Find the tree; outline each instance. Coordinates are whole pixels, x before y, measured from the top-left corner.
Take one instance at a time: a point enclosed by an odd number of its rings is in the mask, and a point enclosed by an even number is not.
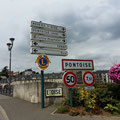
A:
[[[6,66],[2,69],[1,74],[2,75],[8,77],[9,77],[8,70],[8,66]]]

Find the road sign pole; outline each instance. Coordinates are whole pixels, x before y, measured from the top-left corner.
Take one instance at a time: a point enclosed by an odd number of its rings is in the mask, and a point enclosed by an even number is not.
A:
[[[45,71],[41,70],[41,108],[44,108],[44,72]]]
[[[69,88],[69,92],[70,100],[70,106],[72,109],[73,105],[72,94],[72,88]]]

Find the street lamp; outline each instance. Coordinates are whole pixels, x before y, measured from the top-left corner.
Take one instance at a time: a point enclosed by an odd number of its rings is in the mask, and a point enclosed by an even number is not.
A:
[[[9,86],[11,82],[11,53],[13,45],[13,43],[15,39],[14,38],[10,38],[11,43],[7,43],[8,49],[9,52],[10,50],[10,54],[9,65]]]

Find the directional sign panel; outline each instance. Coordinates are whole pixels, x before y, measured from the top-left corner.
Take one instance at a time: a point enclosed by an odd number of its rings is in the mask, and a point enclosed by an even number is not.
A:
[[[44,23],[40,21],[41,22],[31,21],[31,44],[30,42],[31,46],[31,54],[44,54],[58,56],[66,56],[68,55],[67,51],[64,51],[68,49],[67,48],[66,42],[67,44],[66,37],[66,29],[65,27],[53,25]]]
[[[58,37],[65,38],[66,36],[66,34],[64,33],[57,32],[53,31],[50,31],[39,28],[31,28],[31,33],[37,33],[43,35],[49,36]]]
[[[31,27],[38,27],[51,30],[65,32],[66,30],[66,28],[65,27],[53,25],[41,22],[40,20],[40,22],[32,21],[31,22]]]
[[[65,50],[67,49],[67,46],[64,44],[54,44],[44,43],[40,41],[31,41],[31,47],[35,47],[48,48],[58,49]]]
[[[95,80],[95,78],[92,72],[88,71],[84,73],[83,78],[84,83],[88,86],[92,86],[94,84]]]
[[[57,50],[49,49],[35,48],[31,48],[31,52],[30,50],[31,54],[44,54],[49,55],[62,56],[67,56],[68,54],[68,52],[64,50]]]
[[[62,70],[94,70],[93,60],[86,60],[72,59],[62,59]]]
[[[71,87],[70,88],[75,86],[77,82],[77,78],[75,74],[72,72],[66,72],[63,77],[64,82],[67,87]]]
[[[67,42],[65,38],[59,38],[49,37],[37,34],[31,34],[31,40],[40,40],[44,42],[51,43],[55,43],[66,44]]]

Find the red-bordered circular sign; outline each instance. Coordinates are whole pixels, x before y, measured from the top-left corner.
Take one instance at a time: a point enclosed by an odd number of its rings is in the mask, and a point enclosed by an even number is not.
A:
[[[83,78],[84,83],[88,86],[92,86],[95,82],[95,78],[92,72],[88,71],[84,73]]]
[[[75,74],[76,73],[70,72],[66,72],[63,77],[65,85],[68,87],[70,87],[70,88],[75,86],[77,82],[77,78]]]

